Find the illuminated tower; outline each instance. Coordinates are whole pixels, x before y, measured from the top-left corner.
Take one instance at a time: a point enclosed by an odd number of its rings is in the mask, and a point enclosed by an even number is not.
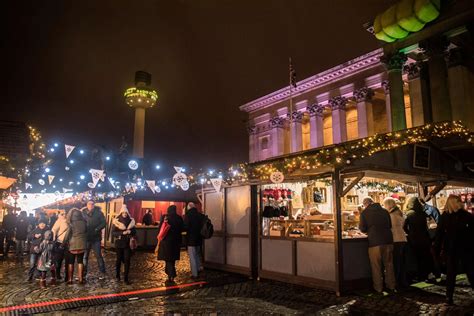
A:
[[[143,158],[144,154],[145,109],[155,106],[158,96],[156,91],[151,88],[151,74],[143,71],[137,71],[135,74],[135,87],[129,88],[125,91],[124,96],[127,104],[131,107],[135,109],[134,141],[133,144],[133,156],[139,158]]]

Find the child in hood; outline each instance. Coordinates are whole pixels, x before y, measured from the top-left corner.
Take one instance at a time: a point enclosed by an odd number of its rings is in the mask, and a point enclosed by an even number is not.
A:
[[[54,242],[53,241],[53,235],[51,231],[47,230],[44,235],[43,241],[39,245],[34,248],[36,254],[40,255],[37,262],[37,270],[41,272],[40,284],[41,288],[46,288],[46,277],[48,272],[51,272],[51,285],[56,285],[56,271],[54,266],[53,253]]]
[[[35,251],[35,247],[39,246],[43,240],[44,235],[47,230],[46,221],[44,220],[40,220],[36,228],[29,233],[28,239],[30,242],[30,269],[28,275],[28,281],[32,280],[35,273],[39,256]]]

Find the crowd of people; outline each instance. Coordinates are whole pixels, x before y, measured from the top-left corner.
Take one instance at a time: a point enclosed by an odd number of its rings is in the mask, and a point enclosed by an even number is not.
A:
[[[470,284],[474,289],[474,216],[463,208],[463,204],[459,196],[452,195],[447,200],[443,213],[416,197],[408,198],[402,211],[397,200],[389,197],[384,200],[382,205],[374,202],[372,198],[368,197],[363,200],[363,210],[360,216],[360,229],[368,235],[369,248],[368,250],[374,289],[377,293],[383,293],[384,287],[389,292],[394,293],[406,287],[414,281],[425,282],[436,282],[444,276],[446,284],[446,299],[448,304],[452,304],[457,273],[465,272]],[[414,259],[416,266],[416,273],[409,273],[407,266],[410,257]],[[436,223],[436,229],[430,231],[428,224],[428,217]]]
[[[43,211],[37,211],[34,216],[27,216],[26,211],[21,211],[18,217],[14,210],[9,210],[3,219],[2,228],[0,232],[0,259],[8,258],[11,248],[16,246],[15,253],[17,260],[22,260],[25,254],[29,254],[29,260],[28,281],[39,280],[40,287],[46,287],[48,274],[50,278],[49,285],[56,285],[58,281],[63,280],[67,284],[73,284],[76,279],[80,285],[86,283],[86,278],[90,253],[93,252],[98,263],[99,279],[104,279],[106,275],[106,267],[102,251],[102,234],[106,224],[105,218],[100,208],[91,199],[83,208],[73,207],[66,212],[61,210],[57,215],[47,216]],[[156,249],[157,259],[165,262],[165,271],[168,277],[167,282],[173,282],[177,275],[175,265],[176,261],[180,259],[180,254],[182,243],[182,232],[187,231],[185,242],[188,247],[192,278],[197,278],[202,270],[201,259],[201,246],[202,242],[201,231],[205,216],[199,212],[193,203],[188,203],[184,219],[178,215],[174,205],[169,207],[159,223],[160,238]],[[126,205],[123,205],[119,213],[112,221],[112,235],[115,241],[116,258],[115,275],[117,280],[130,284],[129,274],[133,252],[137,247],[135,219],[131,217]],[[162,233],[164,225],[168,226],[166,233]],[[147,222],[152,221],[150,212],[148,216]]]

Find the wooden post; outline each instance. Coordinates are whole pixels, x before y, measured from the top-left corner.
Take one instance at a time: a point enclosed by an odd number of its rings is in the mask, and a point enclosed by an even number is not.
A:
[[[335,246],[335,261],[336,283],[336,295],[341,296],[342,294],[344,281],[343,268],[343,257],[342,240],[342,236],[341,197],[342,187],[340,174],[340,170],[337,166],[334,170],[333,181],[333,200],[335,228],[334,242]]]

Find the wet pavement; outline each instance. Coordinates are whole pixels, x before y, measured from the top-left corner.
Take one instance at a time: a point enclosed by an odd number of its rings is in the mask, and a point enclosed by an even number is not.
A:
[[[115,256],[114,252],[105,252],[108,278],[99,281],[95,259],[91,259],[87,284],[83,285],[68,285],[61,283],[56,286],[40,289],[36,282],[30,283],[26,282],[27,260],[18,263],[15,259],[0,261],[0,307],[5,307],[37,303],[50,304],[45,309],[23,310],[28,313],[43,312],[48,311],[56,315],[79,314],[144,314],[219,315],[288,315],[292,314],[341,315],[474,315],[474,292],[462,276],[458,281],[455,297],[455,306],[444,305],[444,286],[425,284],[417,288],[413,287],[394,296],[376,297],[361,292],[337,298],[333,292],[292,285],[266,280],[258,281],[237,275],[211,270],[205,271],[202,281],[206,284],[200,284],[190,278],[189,267],[186,255],[183,251],[182,259],[177,265],[176,289],[164,289],[165,283],[164,265],[150,253],[137,252],[132,259],[131,286],[115,280],[114,264]],[[86,296],[95,296],[89,300],[57,304],[57,300],[81,298]],[[125,292],[133,293],[110,298],[108,294]],[[106,299],[101,299],[96,295],[101,295]]]

